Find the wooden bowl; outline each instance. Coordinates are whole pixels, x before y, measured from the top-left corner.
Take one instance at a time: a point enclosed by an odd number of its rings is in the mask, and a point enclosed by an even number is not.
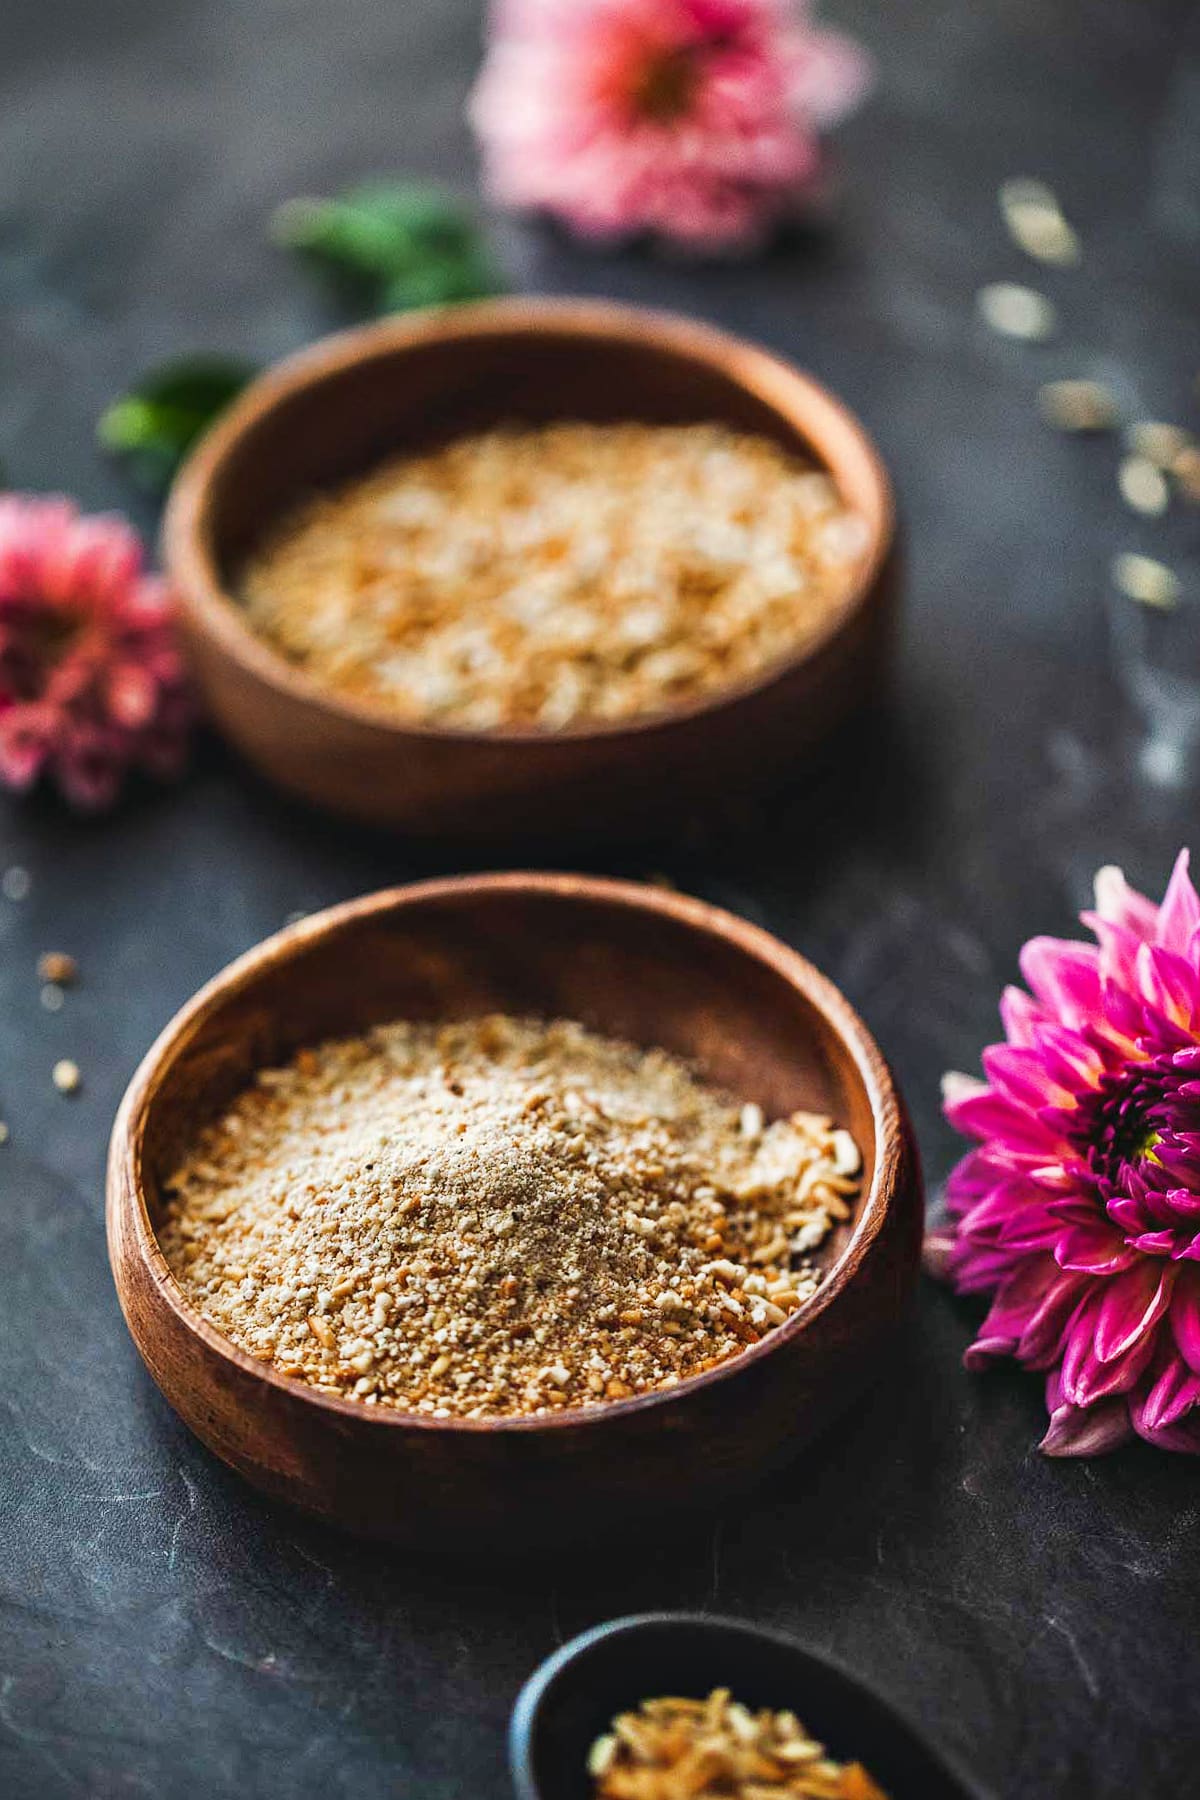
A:
[[[619,1711],[637,1710],[642,1700],[664,1695],[701,1698],[723,1686],[752,1709],[792,1710],[839,1761],[861,1761],[893,1800],[981,1800],[981,1795],[887,1701],[859,1678],[779,1632],[705,1614],[656,1613],[615,1620],[580,1635],[550,1657],[527,1682],[514,1709],[510,1733],[510,1764],[518,1800],[592,1800],[593,1784],[586,1772],[587,1751]]]
[[[249,952],[203,989],[168,1025],[135,1074],[113,1127],[108,1176],[108,1248],[122,1308],[138,1348],[163,1392],[205,1444],[267,1493],[360,1532],[426,1546],[518,1548],[618,1528],[645,1513],[723,1499],[802,1447],[868,1381],[912,1295],[923,1211],[916,1155],[900,1102],[880,1052],[845,999],[802,958],[755,927],[691,899],[636,885],[566,876],[511,874],[434,881],[358,899],[297,924]],[[565,1017],[694,1059],[704,1073],[777,1116],[801,1105],[830,1111],[857,1136],[866,1164],[857,1214],[827,1246],[828,1273],[814,1297],[785,1324],[731,1361],[665,1391],[535,1419],[441,1420],[329,1396],[256,1360],[227,1341],[183,1299],[154,1237],[164,1180],[201,1124],[261,1070],[330,1035],[357,1033],[388,1018],[460,1018],[492,1010]]]
[[[611,304],[520,299],[461,306],[387,321],[322,341],[261,377],[207,435],[176,480],[162,535],[166,566],[180,594],[190,658],[213,718],[250,759],[282,787],[337,812],[426,835],[493,838],[514,832],[537,835],[640,833],[677,822],[681,810],[762,777],[825,734],[853,705],[876,692],[885,657],[894,595],[893,506],[888,477],[861,425],[816,382],[765,351],[699,324]],[[531,729],[462,730],[403,724],[375,704],[333,696],[254,633],[234,596],[239,566],[266,528],[303,495],[356,475],[395,451],[421,452],[453,437],[502,422],[556,420],[722,421],[811,454],[868,523],[870,539],[859,577],[814,643],[751,683],[655,716],[552,733]]]

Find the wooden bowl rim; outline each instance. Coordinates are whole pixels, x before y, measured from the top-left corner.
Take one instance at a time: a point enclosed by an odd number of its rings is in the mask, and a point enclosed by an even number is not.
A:
[[[209,980],[169,1021],[143,1058],[124,1095],[114,1123],[109,1155],[108,1202],[114,1209],[132,1203],[136,1249],[159,1294],[179,1322],[226,1362],[285,1394],[337,1416],[384,1429],[411,1428],[442,1432],[531,1432],[600,1427],[607,1421],[670,1405],[684,1395],[726,1380],[792,1342],[837,1300],[856,1273],[894,1204],[906,1154],[901,1106],[886,1062],[862,1020],[834,984],[797,952],[757,926],[694,897],[622,880],[539,872],[510,872],[438,878],[382,890],[327,908],[261,941]],[[160,1070],[183,1050],[215,1007],[253,986],[265,969],[285,963],[315,941],[336,938],[347,926],[449,897],[501,894],[533,894],[553,900],[596,902],[666,918],[702,934],[712,934],[768,965],[819,1011],[846,1047],[870,1103],[876,1150],[872,1182],[851,1235],[814,1294],[782,1325],[724,1362],[674,1385],[596,1407],[566,1409],[543,1417],[439,1418],[334,1396],[264,1365],[216,1329],[186,1299],[167,1263],[151,1221],[139,1170],[148,1114]]]
[[[744,338],[676,313],[606,301],[517,296],[427,309],[331,334],[270,366],[231,404],[193,450],[171,486],[160,534],[164,561],[187,616],[235,662],[291,701],[397,737],[475,745],[508,744],[533,746],[599,740],[633,739],[716,713],[778,685],[821,654],[866,605],[884,570],[895,537],[895,501],[886,466],[863,424],[831,391],[782,357]],[[205,525],[209,490],[244,436],[277,406],[304,390],[353,367],[413,347],[498,334],[639,344],[705,364],[764,402],[806,438],[817,458],[831,473],[848,458],[858,461],[865,476],[866,503],[859,506],[872,535],[857,576],[821,628],[801,649],[775,661],[758,675],[683,704],[619,720],[560,730],[513,726],[477,729],[404,721],[373,701],[338,695],[290,663],[249,625],[238,602],[223,583]]]

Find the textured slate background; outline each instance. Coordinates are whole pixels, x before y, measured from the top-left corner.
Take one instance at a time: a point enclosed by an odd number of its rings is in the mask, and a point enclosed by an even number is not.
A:
[[[1196,1470],[1139,1448],[1090,1466],[1039,1461],[1039,1384],[1014,1372],[970,1379],[958,1368],[973,1311],[928,1286],[909,1340],[860,1412],[751,1504],[662,1540],[507,1574],[366,1550],[266,1506],[208,1457],[161,1402],[125,1337],[104,1261],[101,1182],[105,1136],[121,1090],[152,1035],[196,985],[291,912],[453,863],[288,808],[215,746],[186,786],[94,826],[67,822],[52,804],[0,807],[0,867],[20,861],[34,876],[28,901],[0,904],[0,1112],[13,1129],[0,1169],[0,1792],[13,1798],[502,1796],[505,1716],[523,1676],[567,1634],[625,1609],[710,1605],[787,1627],[870,1676],[1004,1798],[1192,1792],[1198,1581]],[[1047,374],[1102,372],[1136,414],[1196,418],[1200,43],[1195,10],[1170,0],[917,0],[893,9],[843,0],[834,9],[880,56],[882,91],[843,135],[847,187],[837,236],[751,266],[712,270],[582,252],[539,230],[499,227],[498,242],[517,286],[655,301],[716,319],[792,354],[840,390],[874,430],[897,475],[912,553],[909,605],[894,717],[766,815],[758,835],[653,855],[683,885],[765,923],[813,956],[861,1007],[897,1066],[936,1184],[955,1152],[936,1107],[940,1069],[975,1062],[1026,934],[1067,929],[1099,861],[1116,860],[1154,889],[1196,821],[1196,786],[1149,784],[1109,660],[1104,571],[1115,548],[1162,544],[1194,556],[1196,527],[1135,528],[1113,493],[1113,445],[1068,443],[1037,423],[1032,396]],[[303,280],[264,242],[264,218],[281,197],[394,167],[474,179],[460,105],[478,54],[478,10],[449,0],[6,0],[0,19],[0,453],[16,486],[65,489],[93,507],[130,499],[91,447],[99,407],[155,357],[205,346],[272,358],[330,323]],[[1018,172],[1052,179],[1087,240],[1084,271],[1042,277],[1007,244],[994,207],[996,182]],[[1003,276],[1038,280],[1063,309],[1054,347],[1022,350],[986,336],[971,311],[977,285]],[[79,955],[85,980],[56,1017],[39,1008],[33,962],[46,947]],[[48,1082],[60,1054],[82,1064],[85,1092],[67,1103]],[[610,855],[595,866],[642,873],[648,860]]]

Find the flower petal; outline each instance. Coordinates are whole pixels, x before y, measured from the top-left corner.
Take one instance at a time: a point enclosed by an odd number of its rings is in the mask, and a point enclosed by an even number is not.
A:
[[[1017,1344],[1016,1355],[1026,1367],[1045,1368],[1060,1360],[1064,1337],[1082,1296],[1087,1290],[1085,1280],[1065,1275],[1049,1286],[1040,1304],[1029,1314]]]
[[[55,732],[56,721],[50,709],[30,705],[13,707],[0,716],[0,781],[15,791],[22,792],[32,786],[44,767]]]
[[[1052,1412],[1049,1427],[1039,1446],[1043,1454],[1054,1457],[1085,1457],[1106,1454],[1128,1442],[1134,1434],[1127,1403],[1123,1396],[1113,1396],[1085,1408],[1063,1403]]]
[[[1134,1268],[1106,1282],[1095,1321],[1095,1351],[1100,1361],[1108,1362],[1125,1355],[1137,1342],[1150,1334],[1169,1306],[1174,1282],[1174,1269],[1155,1260],[1146,1259]]]
[[[1060,1226],[1054,1253],[1060,1268],[1101,1276],[1116,1274],[1137,1261],[1137,1253],[1129,1247],[1122,1233],[1114,1228],[1104,1217],[1098,1217],[1085,1222]]]
[[[874,71],[871,60],[855,41],[838,32],[824,30],[817,32],[811,30],[797,35],[789,82],[792,101],[817,128],[826,129],[835,124],[858,105],[872,85]]]
[[[963,1361],[968,1368],[980,1368],[998,1355],[1018,1355],[1018,1346],[1030,1331],[1039,1345],[1046,1335],[1052,1335],[1057,1346],[1062,1320],[1070,1314],[1078,1297],[1079,1278],[1062,1274],[1051,1257],[1024,1257],[1010,1275],[1003,1280],[975,1342],[968,1349]]]
[[[1050,1074],[1045,1059],[1034,1049],[1003,1044],[988,1046],[983,1053],[983,1067],[989,1083],[993,1089],[1004,1094],[1018,1105],[1035,1111],[1042,1106],[1071,1103],[1073,1099],[1073,1090],[1061,1086]]]
[[[1121,869],[1111,864],[1099,869],[1094,879],[1095,910],[1100,917],[1131,933],[1139,939],[1148,940],[1153,936],[1158,916],[1158,909],[1153,902],[1129,886]]]
[[[1019,1047],[1026,1047],[1035,1043],[1035,1028],[1046,1016],[1038,1002],[1024,990],[1015,986],[1010,986],[1005,989],[1000,1002],[1000,1011],[1007,1039],[1010,1043]]]
[[[1200,1272],[1188,1268],[1180,1273],[1173,1292],[1170,1313],[1170,1324],[1175,1343],[1181,1356],[1193,1371],[1200,1375]]]
[[[1196,970],[1182,957],[1162,947],[1144,944],[1139,948],[1136,964],[1137,988],[1150,1005],[1175,1024],[1188,1028],[1192,1026],[1197,1011],[1198,981]]]
[[[1086,1022],[1100,1010],[1101,992],[1098,950],[1090,945],[1047,937],[1036,937],[1027,942],[1021,951],[1020,966],[1026,981],[1036,996],[1054,1014],[1073,1026]]]
[[[1195,1373],[1179,1356],[1169,1356],[1149,1389],[1130,1405],[1135,1428],[1144,1435],[1154,1434],[1168,1426],[1175,1426],[1200,1403],[1200,1374]]]
[[[941,1080],[941,1092],[943,1108],[947,1110],[965,1099],[974,1097],[987,1091],[987,1083],[976,1077],[964,1072],[955,1070],[948,1070],[943,1073]]]
[[[1200,900],[1189,877],[1189,852],[1185,848],[1179,852],[1162,905],[1158,913],[1155,935],[1155,942],[1171,950],[1186,952],[1192,935],[1200,926]]]
[[[992,1090],[954,1102],[946,1111],[946,1116],[956,1130],[981,1140],[995,1139],[1007,1150],[1019,1156],[1036,1156],[1039,1161],[1048,1159],[1061,1143],[1061,1139],[1040,1117]]]

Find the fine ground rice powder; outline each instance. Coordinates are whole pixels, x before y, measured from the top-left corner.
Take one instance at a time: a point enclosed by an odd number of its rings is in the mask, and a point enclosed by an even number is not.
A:
[[[849,1134],[808,1113],[767,1124],[760,1109],[708,1087],[678,1058],[597,1035],[577,1024],[490,1017],[446,1026],[397,1023],[300,1052],[286,1068],[266,1070],[199,1139],[170,1184],[161,1244],[186,1297],[222,1332],[261,1360],[330,1392],[441,1417],[525,1414],[595,1404],[666,1386],[725,1360],[778,1326],[814,1292],[819,1277],[810,1257],[857,1191],[860,1155]]]

